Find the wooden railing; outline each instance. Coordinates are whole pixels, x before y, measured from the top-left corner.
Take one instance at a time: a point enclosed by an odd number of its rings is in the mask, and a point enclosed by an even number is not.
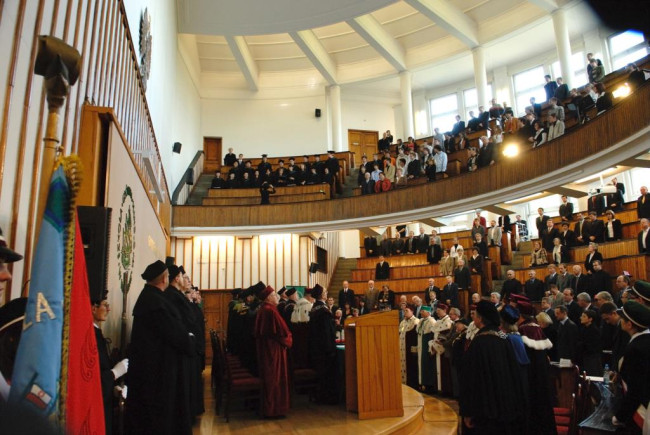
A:
[[[650,86],[646,85],[592,121],[539,148],[523,151],[517,158],[511,159],[502,158],[497,164],[474,172],[407,189],[397,190],[378,195],[344,198],[310,204],[306,207],[279,204],[275,205],[220,208],[216,207],[194,206],[174,207],[173,227],[209,226],[224,227],[278,225],[289,225],[348,220],[350,225],[367,225],[369,221],[382,222],[378,217],[402,213],[406,210],[430,209],[432,205],[446,205],[439,207],[440,213],[452,210],[447,204],[460,201],[467,202],[473,201],[474,206],[482,205],[474,199],[484,196],[488,197],[503,189],[510,189],[513,197],[520,191],[519,185],[535,178],[537,184],[557,180],[551,174],[558,170],[558,162],[562,162],[565,167],[582,161],[623,141],[646,128],[650,123]],[[366,218],[364,222],[355,221],[361,218]],[[392,222],[399,218],[393,215]]]

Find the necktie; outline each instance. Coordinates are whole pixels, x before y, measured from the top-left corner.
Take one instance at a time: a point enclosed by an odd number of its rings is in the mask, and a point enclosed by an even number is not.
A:
[[[642,198],[642,202],[641,200],[642,204],[645,204],[645,194]]]

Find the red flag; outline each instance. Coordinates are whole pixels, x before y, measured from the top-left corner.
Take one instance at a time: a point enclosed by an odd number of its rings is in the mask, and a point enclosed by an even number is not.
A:
[[[99,359],[91,309],[86,265],[83,246],[78,219],[75,219],[75,233],[74,260],[70,309],[69,339],[68,343],[69,351],[67,377],[67,393],[65,398],[66,420],[66,432],[72,434],[105,435],[104,409],[99,364]]]

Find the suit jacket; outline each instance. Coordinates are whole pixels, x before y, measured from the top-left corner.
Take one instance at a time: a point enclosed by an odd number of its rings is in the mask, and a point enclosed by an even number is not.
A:
[[[338,300],[338,304],[341,309],[344,309],[345,303],[348,303],[352,307],[356,307],[356,302],[354,290],[347,288],[347,292],[343,289],[339,290]]]
[[[609,237],[608,226],[609,222],[604,223],[604,232],[603,237],[605,241],[609,241],[620,240],[623,238],[623,234],[621,221],[618,219],[612,219],[611,223],[613,227],[613,237]]]
[[[589,271],[593,272],[594,271],[593,266],[593,262],[597,260],[601,261],[602,264],[603,258],[602,254],[597,251],[596,251],[592,254],[594,255],[588,254],[586,256],[584,264],[586,270]]]
[[[366,256],[377,256],[378,254],[378,248],[377,239],[374,237],[369,236],[364,238],[364,245]]]
[[[575,276],[567,272],[566,274],[562,275],[563,274],[558,274],[557,285],[560,292],[567,288],[571,288],[574,289],[575,283]]]
[[[550,217],[546,215],[542,215],[544,216],[537,216],[535,220],[536,225],[538,232],[539,235],[541,236],[542,233],[547,226],[546,223],[549,218],[550,220]]]
[[[593,211],[597,212],[599,216],[603,214],[605,210],[605,204],[604,195],[599,194],[593,196],[588,199],[588,210],[589,212]]]
[[[560,238],[561,242],[562,245],[568,248],[570,248],[576,245],[576,237],[575,233],[571,230],[567,230],[566,233],[560,231],[558,237]]]
[[[565,205],[564,203],[560,205],[559,212],[560,216],[564,218],[569,221],[572,220],[573,216],[573,203],[569,202],[568,201]]]
[[[412,253],[416,253],[417,249],[417,240],[414,236],[413,238],[409,237],[406,241],[406,247],[405,251],[408,252]]]
[[[452,130],[452,135],[455,136],[465,131],[465,122],[461,120],[454,124]]]
[[[557,229],[553,228],[549,231],[547,226],[540,234],[540,237],[542,241],[542,245],[547,252],[551,252],[554,246],[553,241],[554,238],[559,237],[559,233]]]
[[[441,297],[442,301],[446,304],[449,299],[450,301],[450,307],[459,307],[458,293],[459,289],[457,283],[452,283],[450,284],[446,284],[443,288]]]
[[[558,279],[560,275],[556,273],[552,275],[547,275],[544,279],[544,285],[545,291],[549,291],[550,289],[550,285],[552,284],[556,284],[557,286]]]
[[[588,292],[590,286],[591,276],[587,274],[581,274],[578,276],[574,276],[573,284],[573,288],[576,295],[583,292]]]
[[[454,276],[454,270],[456,267],[456,258],[449,256],[447,257],[443,257],[440,259],[439,266],[440,273],[444,276],[450,275]]]
[[[589,223],[586,219],[582,221],[578,221],[574,226],[573,233],[574,231],[575,241],[576,245],[583,245],[587,243],[587,236],[586,229],[589,225]],[[582,241],[578,240],[578,237],[582,237]]]
[[[363,184],[361,186],[361,193],[362,195],[375,193],[374,187],[375,183],[372,179],[368,180],[364,180]]]
[[[577,325],[569,317],[564,324],[558,322],[558,337],[557,341],[558,353],[558,358],[561,358],[574,360],[576,356],[575,352],[576,350],[579,331]]]
[[[501,246],[502,232],[501,228],[499,226],[495,226],[493,229],[492,227],[487,230],[487,242],[490,246],[491,245]]]
[[[416,248],[417,252],[422,253],[426,253],[429,245],[429,236],[426,234],[421,234],[417,236],[416,237],[417,240],[416,244]]]
[[[423,290],[425,298],[425,301],[427,305],[431,303],[431,299],[429,295],[430,290],[431,291],[430,287],[427,287]],[[435,292],[436,298],[438,300],[442,297],[442,292],[440,288],[434,285],[432,290]]]
[[[527,280],[524,284],[524,290],[527,297],[532,301],[540,301],[544,295],[545,288],[544,283],[540,280],[536,278]]]
[[[488,256],[488,247],[485,241],[483,240],[479,243],[475,242],[473,246],[477,248],[478,250],[479,255],[485,258],[489,257]]]
[[[405,245],[404,241],[400,238],[395,238],[397,239],[393,239],[391,243],[392,255],[396,255],[405,253]]]
[[[600,243],[604,242],[604,237],[605,227],[603,221],[599,219],[591,222],[585,228],[587,238],[586,242],[592,241],[593,242]],[[594,239],[590,239],[593,235]]]
[[[601,291],[606,291],[612,294],[612,281],[610,275],[602,269],[599,271],[593,271],[590,280],[591,280],[590,285],[589,293],[592,298],[596,295],[595,294]]]
[[[389,279],[390,271],[390,266],[388,262],[384,261],[382,265],[382,263],[376,263],[375,279],[378,280],[384,280]]]
[[[501,294],[504,301],[509,299],[512,294],[522,294],[522,285],[520,281],[514,278],[505,280],[502,286]]]
[[[468,267],[464,265],[462,269],[457,267],[454,271],[454,282],[458,285],[459,289],[463,289],[465,290],[470,289],[471,285],[471,275]]]
[[[468,262],[469,268],[472,273],[476,273],[481,274],[483,270],[483,257],[479,254],[476,258],[472,257],[470,257]]]
[[[645,236],[645,244],[646,248],[644,250],[643,245],[643,230],[641,230],[638,235],[637,237],[639,253],[646,253],[646,254],[650,253],[650,231],[647,232]]]
[[[637,215],[639,219],[646,218],[650,219],[650,193],[640,196],[637,200]]]
[[[580,322],[580,318],[582,314],[584,311],[578,304],[574,299],[570,304],[567,305],[568,315],[569,319],[573,321],[576,325],[581,323]]]
[[[381,254],[387,256],[393,255],[392,254],[392,239],[386,238],[381,241]]]
[[[413,176],[417,178],[421,176],[421,162],[418,160],[413,160],[407,164],[407,172],[408,176]]]

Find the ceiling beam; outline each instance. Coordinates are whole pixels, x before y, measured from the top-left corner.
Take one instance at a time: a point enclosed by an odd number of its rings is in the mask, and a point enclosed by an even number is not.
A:
[[[426,219],[419,219],[418,222],[420,222],[432,227],[442,227],[446,226],[446,224],[442,222],[438,221],[433,218],[428,218]]]
[[[489,205],[491,206],[486,206],[482,208],[482,209],[500,216],[512,214],[514,213],[514,211],[501,207],[494,205]]]
[[[448,0],[405,0],[405,2],[426,16],[449,33],[460,40],[469,47],[473,48],[479,45],[478,30],[478,26],[476,22],[468,16],[459,8],[453,4]]]
[[[330,85],[338,85],[336,64],[318,38],[312,30],[303,30],[305,31],[290,32],[289,34],[316,68]]]
[[[527,0],[531,3],[548,12],[552,12],[559,8],[558,3],[554,0]]]
[[[359,34],[382,56],[399,72],[406,71],[406,56],[405,51],[401,44],[392,36],[383,27],[372,15],[368,14],[347,21],[348,24]]]
[[[240,69],[245,77],[251,91],[255,92],[259,90],[258,73],[257,65],[243,36],[225,36],[226,39],[232,53]]]
[[[373,228],[369,227],[364,227],[359,229],[359,231],[360,231],[367,236],[374,237],[380,236],[383,233],[380,233],[374,230]]]
[[[553,194],[564,195],[568,197],[577,198],[585,197],[589,194],[584,191],[566,187],[560,186],[556,186],[545,191]]]
[[[619,165],[626,166],[644,168],[650,168],[650,160],[638,158],[634,158],[623,161]]]

